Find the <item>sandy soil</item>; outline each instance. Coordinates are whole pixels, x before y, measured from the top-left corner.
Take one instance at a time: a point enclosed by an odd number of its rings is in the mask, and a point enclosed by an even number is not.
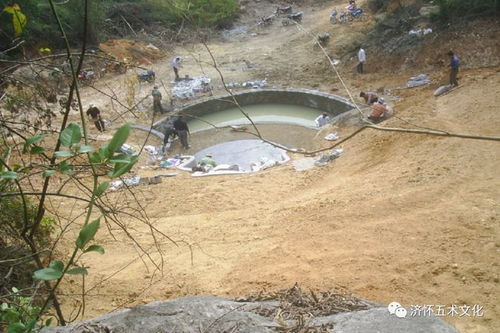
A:
[[[500,330],[499,281],[498,255],[500,247],[499,228],[500,144],[496,142],[385,132],[368,129],[343,144],[344,154],[326,167],[296,173],[289,163],[257,174],[194,179],[184,172],[161,183],[132,189],[154,226],[174,240],[176,244],[158,234],[156,248],[148,226],[126,217],[121,221],[151,255],[138,258],[139,248],[111,226],[115,239],[102,230],[96,240],[105,247],[107,255],[89,254],[82,259],[92,273],[85,280],[87,288],[96,285],[87,297],[85,319],[116,308],[187,295],[216,295],[239,296],[255,291],[287,288],[297,282],[304,288],[324,289],[346,287],[360,297],[383,303],[398,301],[404,305],[481,305],[484,310],[484,317],[443,317],[463,332],[492,332]],[[227,80],[244,80],[267,77],[272,85],[313,88],[328,92],[342,87],[319,50],[315,48],[310,37],[293,27],[282,27],[276,21],[274,26],[257,30],[258,35],[211,41],[209,46]],[[432,127],[452,132],[498,135],[500,126],[498,99],[500,92],[500,73],[498,68],[467,68],[460,73],[460,88],[438,99],[432,96],[433,90],[445,77],[441,69],[428,70],[434,84],[414,89],[394,91],[390,98],[399,118],[392,118],[383,124],[389,127]],[[355,95],[362,89],[393,88],[403,86],[408,77],[419,73],[418,67],[395,73],[373,71],[385,61],[368,51],[367,73],[361,77],[353,74],[354,60],[347,59],[339,68]],[[373,22],[357,23],[344,27],[328,25],[328,16],[332,5],[305,8],[304,28],[317,32],[331,31],[333,36],[327,50],[333,55],[350,40],[361,37]],[[193,75],[202,71],[215,78],[215,70],[208,65],[196,63],[195,58],[210,62],[202,44],[178,46],[174,54],[187,55],[182,73]],[[154,66],[159,78],[168,84],[172,77],[168,59]],[[83,94],[85,100],[97,99],[109,115],[113,114],[108,100],[88,88]],[[117,89],[125,81],[125,75],[97,83],[114,87],[119,97],[126,98],[126,89]],[[108,194],[109,199],[127,205],[133,199],[125,191]],[[80,292],[81,283],[76,279],[66,283],[68,294]],[[159,172],[137,165],[136,172],[149,176]],[[355,129],[351,126],[335,128],[343,138]],[[150,84],[137,87],[137,98],[150,92]],[[163,256],[162,273],[150,261],[160,261],[159,248]],[[76,303],[69,296],[63,304],[68,311]],[[316,137],[314,146],[328,146],[328,142]],[[135,132],[132,141],[139,143],[145,135]],[[246,70],[243,60],[249,60],[255,68]],[[145,112],[137,122],[148,123]]]

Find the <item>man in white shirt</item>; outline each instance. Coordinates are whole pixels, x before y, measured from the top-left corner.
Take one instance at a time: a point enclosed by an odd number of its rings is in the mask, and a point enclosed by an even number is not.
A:
[[[330,118],[327,113],[323,113],[322,115],[318,116],[315,120],[316,123],[318,127],[321,127],[329,123],[330,122]]]
[[[180,65],[182,58],[179,56],[177,56],[173,58],[172,63],[172,67],[174,71],[175,77],[175,81],[177,81],[180,79],[178,71],[179,71]]]
[[[358,60],[359,62],[357,66],[357,72],[361,74],[363,73],[363,66],[366,61],[366,55],[365,50],[361,47],[359,47],[358,56]]]

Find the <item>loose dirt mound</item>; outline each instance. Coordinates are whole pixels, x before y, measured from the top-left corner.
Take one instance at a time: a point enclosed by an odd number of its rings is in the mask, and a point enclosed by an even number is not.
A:
[[[99,44],[99,48],[104,52],[112,56],[121,61],[127,59],[134,64],[151,64],[158,61],[166,56],[167,54],[151,44],[147,45],[136,41],[120,39],[113,40],[109,40],[103,43]]]

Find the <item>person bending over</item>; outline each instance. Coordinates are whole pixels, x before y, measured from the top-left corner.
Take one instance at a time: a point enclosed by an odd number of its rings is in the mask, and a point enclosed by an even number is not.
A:
[[[389,109],[385,103],[385,101],[383,98],[379,98],[378,101],[372,104],[372,109],[370,114],[367,119],[369,119],[375,123],[377,123],[384,119]]]
[[[315,120],[315,122],[318,127],[322,127],[330,122],[331,119],[330,118],[327,113],[323,113],[322,115],[318,116]]]
[[[364,98],[366,104],[368,105],[372,105],[373,103],[378,101],[378,96],[376,93],[372,92],[362,92],[364,91],[360,92],[360,97]]]
[[[101,113],[99,109],[93,104],[91,103],[89,106],[89,108],[86,113],[89,118],[91,118],[99,132],[104,132],[105,130],[105,126],[104,122],[101,117]]]

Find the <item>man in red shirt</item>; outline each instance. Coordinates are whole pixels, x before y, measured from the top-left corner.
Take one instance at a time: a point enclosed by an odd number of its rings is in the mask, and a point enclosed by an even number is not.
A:
[[[385,105],[385,101],[383,98],[379,98],[378,102],[373,103],[371,112],[367,119],[369,119],[376,123],[381,121],[384,118],[385,114],[388,110],[387,106]]]

